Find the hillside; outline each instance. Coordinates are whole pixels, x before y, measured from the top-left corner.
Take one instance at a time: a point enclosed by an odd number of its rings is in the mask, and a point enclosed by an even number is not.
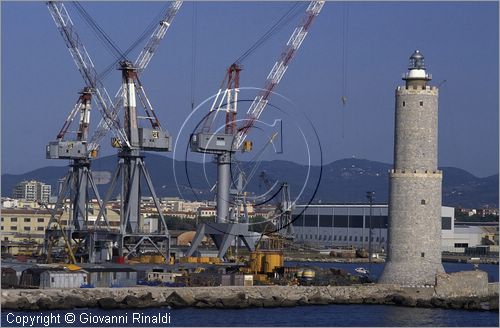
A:
[[[361,159],[343,159],[324,165],[322,169],[318,166],[311,167],[309,178],[309,182],[305,187],[298,202],[303,203],[310,201],[317,186],[318,178],[321,172],[321,181],[312,202],[366,202],[365,191],[372,190],[376,192],[376,202],[387,202],[388,196],[388,172],[391,167],[389,164]],[[209,183],[206,182],[202,163],[175,161],[175,173],[180,189],[176,188],[172,159],[154,154],[148,154],[145,160],[157,192],[158,196],[181,196],[187,199],[213,199],[213,194],[209,192],[215,180],[215,166],[211,162],[205,169]],[[486,205],[498,207],[498,174],[484,178],[478,178],[464,170],[452,167],[443,167],[444,176],[443,187],[443,204],[451,206],[474,207],[480,207]],[[266,178],[272,184],[276,181],[288,181],[293,197],[301,191],[303,182],[307,175],[307,167],[296,163],[285,161],[263,161],[246,189],[251,193],[263,193],[266,189]],[[58,179],[62,177],[67,171],[67,167],[45,167],[27,173],[15,175],[9,174],[3,174],[1,183],[2,189],[2,196],[9,196],[15,184],[23,180],[34,179],[50,183],[56,189]],[[95,171],[114,171],[116,164],[116,159],[113,155],[95,160],[93,166]],[[102,196],[105,192],[108,185],[98,185]],[[185,174],[189,171],[189,179]]]

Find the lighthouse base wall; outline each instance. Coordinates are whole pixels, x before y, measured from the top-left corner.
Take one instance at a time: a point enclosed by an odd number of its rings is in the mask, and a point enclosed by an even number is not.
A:
[[[393,170],[390,175],[390,187],[388,251],[388,258],[379,282],[404,285],[435,285],[435,275],[444,272],[441,260],[441,189],[442,175],[441,171],[415,171]]]

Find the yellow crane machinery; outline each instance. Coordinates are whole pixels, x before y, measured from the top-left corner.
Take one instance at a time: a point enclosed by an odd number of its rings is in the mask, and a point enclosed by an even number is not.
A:
[[[59,216],[55,209],[49,209],[45,203],[40,203],[40,205],[44,206],[51,215],[51,219],[49,220],[48,227],[50,227],[52,223],[56,223],[61,232],[61,235],[63,238],[66,250],[71,264],[76,264],[76,259],[72,248],[67,235],[61,223],[61,218],[62,212]],[[53,240],[47,240],[48,244],[47,251],[47,258],[46,262],[51,264],[52,260],[52,248],[55,243]]]

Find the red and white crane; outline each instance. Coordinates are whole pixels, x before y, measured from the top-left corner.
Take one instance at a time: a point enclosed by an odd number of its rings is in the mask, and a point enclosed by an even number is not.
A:
[[[239,150],[251,150],[244,143],[246,137],[264,110],[269,101],[270,96],[282,79],[293,57],[302,44],[309,31],[312,23],[321,11],[325,1],[312,1],[308,6],[300,23],[294,30],[279,58],[267,76],[264,88],[258,93],[248,110],[247,114],[240,127],[236,130],[236,121],[239,86],[239,75],[241,68],[238,63],[231,64],[222,85],[215,97],[208,115],[197,132],[190,136],[190,147],[193,152],[215,154],[217,166],[217,195],[216,224],[201,224],[186,256],[192,255],[206,233],[213,239],[219,250],[218,257],[223,258],[234,237],[241,238],[249,250],[255,249],[248,239],[248,226],[231,222],[229,217],[231,176],[231,155]],[[225,110],[226,116],[224,132],[210,132],[214,119],[218,112]]]
[[[94,230],[103,220],[109,228],[105,215],[104,206],[111,193],[108,193],[102,203],[90,171],[90,158],[96,156],[100,140],[111,130],[115,137],[115,145],[122,149],[120,164],[124,172],[122,176],[123,189],[129,198],[122,200],[122,220],[119,244],[123,243],[124,235],[131,230],[137,231],[140,200],[140,175],[144,175],[159,211],[159,204],[140,154],[140,150],[165,151],[170,150],[170,140],[167,132],[163,131],[138,76],[147,66],[165,35],[183,1],[174,1],[163,16],[133,65],[125,60],[120,63],[123,80],[120,91],[112,101],[97,72],[91,59],[77,32],[64,4],[60,2],[50,1],[46,5],[86,85],[82,93],[59,133],[55,142],[50,142],[47,148],[47,158],[72,160],[70,171],[65,178],[56,206],[59,207],[70,189],[74,213],[72,223],[76,230],[87,229],[88,203],[89,199],[88,186],[92,187],[100,206],[99,214],[93,225]],[[97,100],[97,107],[101,114],[101,120],[94,134],[88,143],[88,131],[90,120],[90,103],[92,96]],[[153,129],[142,128],[138,126],[135,99],[137,93]],[[63,140],[78,112],[80,112],[80,121],[76,140]],[[161,211],[159,212],[163,227],[162,238],[168,237],[168,230]],[[118,117],[119,110],[123,107],[126,109],[122,126]],[[125,212],[134,219],[124,219]],[[147,237],[154,246],[154,236]],[[90,261],[94,254],[88,254]],[[93,236],[92,245],[97,241]],[[89,246],[88,252],[95,251]],[[141,172],[136,172],[139,168]]]
[[[161,19],[149,39],[149,40],[133,64],[136,77],[134,80],[134,87],[138,92],[139,98],[154,129],[161,126],[156,116],[149,100],[145,93],[144,89],[138,78],[140,75],[148,65],[169,28],[182,5],[184,1],[173,1],[163,17]],[[108,132],[112,126],[108,124],[107,120],[103,117],[99,123],[95,132],[90,140],[90,149],[94,150],[101,140]],[[119,104],[122,100],[124,96],[122,85],[117,92],[113,103],[114,105],[110,115],[111,119],[116,119],[120,111],[121,107]],[[127,143],[123,143],[125,146]]]
[[[314,20],[320,13],[325,1],[312,1],[306,9],[306,13],[301,22],[294,30],[279,58],[274,65],[267,77],[264,88],[259,92],[248,109],[247,114],[240,127],[235,142],[235,148],[239,150],[248,133],[260,116],[268,103],[269,98],[273,91],[278,85],[283,77],[292,59],[307,35]]]
[[[49,1],[47,7],[78,69],[84,80],[86,85],[90,90],[97,103],[97,107],[101,114],[102,118],[107,126],[112,130],[115,135],[128,144],[126,135],[120,125],[119,120],[111,115],[113,111],[114,106],[110,96],[99,77],[94,65],[87,51],[74,27],[73,22],[70,17],[63,2]],[[89,150],[97,146],[90,145]]]

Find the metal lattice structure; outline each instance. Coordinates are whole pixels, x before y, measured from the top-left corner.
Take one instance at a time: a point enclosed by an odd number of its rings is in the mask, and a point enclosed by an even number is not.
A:
[[[244,146],[244,142],[247,135],[264,110],[273,91],[281,81],[293,57],[303,42],[314,20],[319,14],[325,1],[312,1],[309,5],[301,22],[294,30],[278,60],[267,77],[264,88],[256,97],[248,110],[246,119],[243,120],[243,125],[236,129],[236,105],[239,88],[239,74],[241,69],[237,63],[231,65],[224,81],[228,81],[226,89],[220,88],[215,98],[207,118],[201,126],[201,130],[190,136],[190,147],[193,152],[214,154],[217,167],[217,207],[216,222],[212,224],[203,224],[199,227],[187,256],[191,256],[200,244],[204,234],[210,235],[219,250],[218,256],[223,259],[231,242],[236,238],[242,240],[250,251],[254,251],[254,246],[249,240],[248,225],[239,223],[230,222],[230,210],[231,166],[232,154],[239,150],[249,151],[251,147]],[[224,133],[213,133],[209,131],[218,111],[222,111],[224,102],[226,102],[226,119]]]
[[[54,213],[61,207],[65,200],[69,195],[72,211],[72,218],[68,228],[70,245],[73,240],[84,249],[89,261],[94,262],[96,249],[110,248],[118,243],[120,256],[125,248],[129,249],[129,254],[136,251],[142,243],[149,241],[153,248],[168,259],[169,234],[150,178],[143,161],[142,150],[155,151],[169,151],[171,147],[170,136],[161,127],[143,87],[138,78],[138,74],[146,68],[170,26],[176,14],[182,5],[182,1],[174,1],[165,13],[134,64],[125,60],[120,63],[123,81],[120,90],[112,101],[98,74],[90,57],[63,3],[51,1],[47,3],[49,11],[86,85],[74,108],[70,113],[57,137],[57,141],[49,143],[46,157],[54,159],[71,159],[70,169],[63,181]],[[114,134],[113,145],[120,149],[118,166],[103,203],[92,178],[90,167],[90,159],[96,156],[99,148],[99,143],[110,129]],[[141,188],[141,178],[145,180],[155,203],[161,224],[157,232],[143,233],[139,227]],[[121,206],[119,230],[112,231],[106,217],[106,205],[112,194],[119,178],[121,181]],[[101,118],[98,127],[88,143],[88,129],[90,121],[90,109],[91,98],[96,99]],[[99,214],[93,224],[88,223],[89,188],[98,200]],[[136,111],[136,94],[149,120],[153,129],[141,128],[137,123],[139,117]],[[65,135],[79,111],[80,121],[76,140],[65,140]],[[51,240],[65,235],[64,231],[47,230]],[[122,126],[118,117],[119,111],[123,107],[125,112]],[[58,220],[53,214],[53,219],[49,225]]]
[[[72,21],[63,3],[59,2],[49,1],[47,6],[52,17],[82,77],[96,99],[98,107],[105,125],[115,133],[123,142],[128,143],[127,137],[121,128],[120,123],[116,116],[112,115],[114,104],[106,89],[98,77],[98,74],[90,57],[78,34],[75,29]],[[99,147],[93,143],[89,148],[90,151]]]
[[[173,1],[166,13],[162,18],[143,49],[134,62],[133,66],[138,77],[148,65],[157,49],[171,25],[177,13],[180,9],[183,1]],[[90,140],[92,145],[98,145],[102,138],[107,135],[108,132],[112,126],[108,124],[106,119],[102,118],[98,125],[96,131]],[[135,84],[136,89],[139,90],[139,97],[147,113],[150,111],[156,122],[158,122],[151,105],[147,97],[141,84],[136,79]],[[118,104],[122,101],[123,96],[123,89],[121,86],[115,96],[113,109],[109,116],[115,120],[118,116],[121,108]]]
[[[306,10],[306,13],[302,21],[294,30],[279,58],[274,65],[267,77],[266,82],[264,87],[254,99],[247,112],[247,116],[243,122],[236,137],[235,144],[236,148],[240,148],[249,131],[264,110],[274,89],[278,86],[295,54],[302,44],[314,20],[320,13],[324,5],[324,1],[312,1]]]

